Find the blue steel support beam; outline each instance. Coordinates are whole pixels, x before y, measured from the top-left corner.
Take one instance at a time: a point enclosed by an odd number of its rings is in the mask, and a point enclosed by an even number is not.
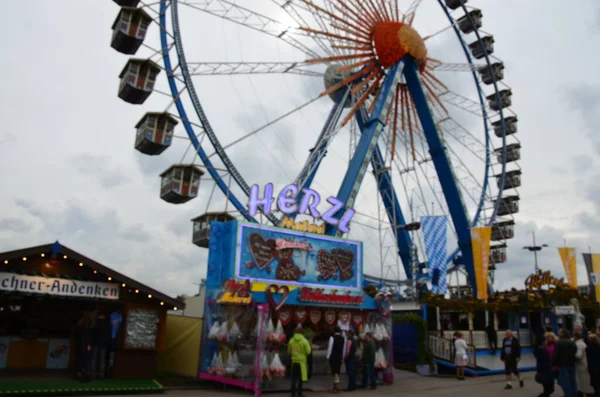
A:
[[[406,80],[406,85],[410,92],[418,114],[429,149],[430,154],[438,176],[458,238],[458,243],[467,272],[470,284],[472,287],[474,296],[477,296],[476,283],[471,241],[471,226],[465,206],[447,153],[447,149],[443,144],[435,125],[420,79],[415,61],[409,56],[405,56],[403,72]]]
[[[368,163],[371,161],[377,143],[384,126],[381,116],[387,105],[390,99],[394,94],[398,77],[401,62],[398,62],[388,70],[387,75],[384,80],[381,90],[376,100],[375,106],[369,118],[365,124],[365,128],[361,136],[351,160],[337,196],[344,204],[344,208],[337,213],[338,219],[344,211],[353,207],[357,194],[365,175]],[[329,226],[325,228],[327,235],[333,236],[338,234],[338,228]]]
[[[376,145],[371,162],[372,167],[378,186],[379,191],[391,226],[394,230],[394,234],[396,239],[398,249],[398,253],[401,259],[407,279],[412,280],[413,276],[410,249],[411,240],[409,232],[402,228],[397,227],[406,224],[404,216],[392,182],[391,175],[385,165],[381,151],[378,145]],[[357,112],[356,118],[361,132],[363,132],[365,123],[361,112]]]
[[[307,163],[297,178],[299,191],[297,198],[296,203],[300,203],[304,195],[302,189],[310,187],[315,177],[321,163],[326,154],[328,145],[331,139],[330,132],[338,123],[342,113],[350,91],[351,89],[347,88],[341,100],[333,105],[325,124],[318,138],[316,145],[312,150]],[[287,216],[290,218],[295,219],[298,214],[294,213]]]
[[[187,134],[209,174],[220,189],[247,221],[258,223],[255,219],[249,215],[248,210],[230,191],[228,185],[223,179],[210,160],[206,153],[201,146],[188,117],[180,97],[179,89],[174,76],[169,51],[168,38],[166,28],[166,14],[167,2],[164,0],[160,4],[160,13],[159,18],[160,24],[163,28],[160,31],[160,36],[163,59],[169,86],[176,107]]]

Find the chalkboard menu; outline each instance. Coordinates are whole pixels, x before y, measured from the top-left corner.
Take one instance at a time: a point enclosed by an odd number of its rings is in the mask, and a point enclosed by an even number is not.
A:
[[[136,308],[128,310],[126,326],[125,348],[130,349],[155,349],[159,323],[159,315],[157,311],[149,309]]]

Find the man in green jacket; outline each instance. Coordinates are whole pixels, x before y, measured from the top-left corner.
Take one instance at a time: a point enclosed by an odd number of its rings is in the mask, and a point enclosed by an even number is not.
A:
[[[291,366],[292,397],[303,397],[302,390],[302,384],[308,380],[307,373],[307,358],[311,351],[311,346],[303,334],[303,330],[301,325],[298,325],[293,336],[288,343],[288,352],[291,356],[292,368]]]

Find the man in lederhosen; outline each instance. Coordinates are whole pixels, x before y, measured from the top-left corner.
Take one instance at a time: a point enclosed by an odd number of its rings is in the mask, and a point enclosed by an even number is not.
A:
[[[340,393],[340,375],[342,362],[344,357],[345,347],[345,340],[341,333],[341,329],[337,326],[334,331],[334,335],[330,337],[328,346],[327,357],[333,377],[333,393]]]

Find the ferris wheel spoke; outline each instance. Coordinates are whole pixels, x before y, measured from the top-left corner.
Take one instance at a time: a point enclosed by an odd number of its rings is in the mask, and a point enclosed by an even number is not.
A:
[[[475,115],[481,118],[485,116],[485,115],[489,116],[497,114],[496,112],[490,109],[488,105],[486,105],[486,113],[484,116],[484,112],[482,109],[481,104],[463,96],[455,93],[450,90],[448,90],[437,95],[442,101],[462,110]]]
[[[488,66],[484,64],[458,63],[441,63],[437,63],[432,66],[432,70],[439,72],[468,72],[477,71],[482,68]]]
[[[323,77],[324,73],[308,69],[311,65],[304,62],[189,62],[188,65],[190,68],[190,75],[195,76],[232,75],[267,74],[289,74],[302,75],[314,77]]]
[[[294,35],[306,36],[305,32],[303,32],[296,28],[287,26],[274,19],[233,3],[226,0],[172,0],[195,10],[203,12],[243,26],[279,39],[300,50],[309,56],[318,56],[316,52],[294,37]]]
[[[415,16],[418,8],[421,4],[423,0],[413,0],[413,1],[408,8],[403,18],[403,22],[407,23],[410,25],[412,25]]]
[[[230,149],[231,148],[254,135],[283,120],[293,114],[308,106],[322,98],[319,96],[314,98],[299,106],[298,106],[291,110],[274,119],[269,121],[265,124],[255,129],[235,140],[229,143],[222,146],[224,150]],[[212,158],[214,156],[218,153],[215,151],[208,156],[208,158]]]

